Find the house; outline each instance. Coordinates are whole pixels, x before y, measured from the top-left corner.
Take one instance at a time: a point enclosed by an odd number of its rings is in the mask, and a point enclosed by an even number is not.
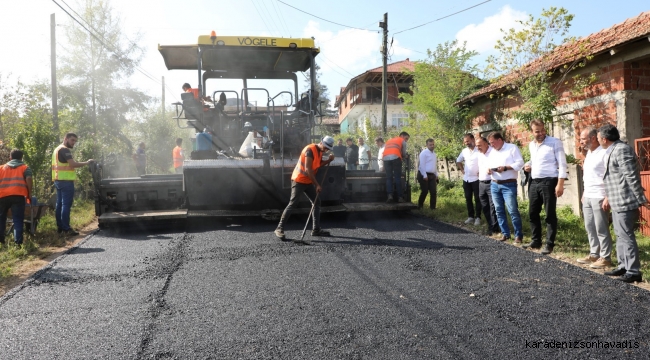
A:
[[[322,123],[320,124],[323,129],[323,133],[332,136],[336,135],[340,133],[340,127],[339,122],[337,117],[326,116],[328,117],[322,117]],[[318,123],[319,119],[319,118],[315,119]]]
[[[562,80],[564,65],[592,56],[585,66],[569,74],[595,74],[597,79],[578,94],[572,93],[568,87],[560,86],[555,90],[560,99],[552,124],[547,124],[549,135],[562,139],[567,154],[580,158],[579,137],[581,130],[588,126],[600,127],[608,122],[618,127],[623,140],[634,146],[636,138],[650,137],[650,12],[644,12],[638,16],[573,42],[557,47],[543,62],[544,66],[541,70],[552,72],[554,81]],[[511,118],[503,119],[510,111],[518,109],[521,104],[512,85],[512,75],[506,75],[501,80],[479,90],[462,99],[458,104],[469,106],[478,113],[473,120],[473,130],[484,134],[496,128],[496,120],[502,118],[501,125],[510,141],[516,141],[525,146],[533,139],[527,128]],[[563,196],[562,201],[579,212],[582,180],[579,169],[573,166],[569,173],[569,180],[566,184],[568,195]],[[542,60],[535,60],[525,66],[530,67],[540,66]]]
[[[347,86],[341,88],[334,105],[338,110],[339,115],[340,133],[352,132],[356,127],[364,129],[365,119],[370,120],[371,126],[381,127],[382,75],[382,66],[367,71],[350,80]],[[387,65],[387,81],[388,85],[387,102],[387,127],[400,128],[409,116],[403,109],[403,103],[398,94],[408,92],[413,82],[413,76],[403,71],[414,71],[414,63],[408,59]]]

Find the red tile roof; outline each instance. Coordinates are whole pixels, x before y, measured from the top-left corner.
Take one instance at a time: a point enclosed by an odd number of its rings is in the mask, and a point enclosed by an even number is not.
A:
[[[409,58],[393,63],[387,65],[387,73],[401,73],[405,71],[414,71],[415,62],[411,62]],[[358,79],[362,78],[366,75],[370,74],[383,73],[383,66],[375,68],[371,69],[351,79],[346,87],[342,87],[341,86],[339,96],[344,93],[345,93],[349,86],[350,87],[352,83]],[[343,98],[339,99],[335,99],[335,107],[337,107],[339,103]]]
[[[525,68],[534,69],[542,65],[542,61],[547,62],[544,70],[552,70],[564,65],[580,59],[587,55],[598,55],[616,47],[646,36],[650,34],[650,11],[642,13],[636,17],[628,19],[623,22],[580,39],[574,42],[559,46],[550,54],[548,58],[535,60],[523,67]],[[488,94],[512,84],[512,80],[517,74],[512,73],[503,77],[499,80],[462,99],[459,103]]]

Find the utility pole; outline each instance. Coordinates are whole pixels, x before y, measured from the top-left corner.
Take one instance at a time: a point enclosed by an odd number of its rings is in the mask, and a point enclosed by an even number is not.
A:
[[[162,115],[163,121],[165,118],[165,79],[163,75],[162,77]]]
[[[56,79],[56,36],[55,38],[56,28],[55,15],[53,12],[50,17],[51,22],[50,26],[51,32],[51,83],[52,101],[53,127],[57,137],[57,143],[59,140],[58,108],[57,80]]]
[[[388,93],[387,84],[387,61],[388,51],[387,47],[388,33],[388,24],[387,26],[388,16],[385,12],[383,22],[379,22],[379,27],[383,29],[383,37],[381,50],[383,63],[382,74],[382,129],[384,138],[387,134],[387,91]]]

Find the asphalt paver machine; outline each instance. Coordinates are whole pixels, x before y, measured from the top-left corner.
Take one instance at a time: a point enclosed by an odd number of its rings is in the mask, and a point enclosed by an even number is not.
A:
[[[198,43],[190,45],[158,45],[168,70],[196,70],[198,78],[198,87],[181,94],[181,102],[174,103],[176,110],[174,118],[179,126],[193,133],[192,151],[183,163],[183,174],[145,175],[135,178],[104,178],[102,163],[92,164],[91,170],[96,191],[96,211],[101,226],[138,221],[160,220],[164,221],[206,217],[259,216],[270,219],[277,219],[289,199],[292,173],[302,149],[309,143],[317,143],[324,134],[314,134],[322,118],[318,95],[314,89],[315,59],[319,52],[311,38],[289,38],[216,36],[213,31],[212,35],[199,36]],[[346,171],[343,159],[336,158],[327,172],[319,171],[317,177],[324,188],[320,196],[324,212],[370,211],[385,210],[399,211],[413,209],[413,203],[386,203],[385,175],[374,170]],[[310,72],[310,88],[302,94],[298,91],[298,80],[306,71]],[[281,80],[285,87],[259,86]],[[304,209],[309,212],[309,201],[305,196]],[[286,104],[279,104],[282,98]]]

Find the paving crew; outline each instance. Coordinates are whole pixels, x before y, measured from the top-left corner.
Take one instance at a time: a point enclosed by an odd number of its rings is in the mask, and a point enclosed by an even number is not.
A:
[[[25,203],[30,201],[30,195],[32,191],[33,184],[32,179],[32,171],[26,164],[22,162],[23,152],[18,149],[13,149],[10,153],[10,161],[6,164],[0,167],[0,244],[4,244],[5,240],[6,223],[8,210],[11,209],[14,228],[14,241],[17,246],[21,245],[23,241],[23,228],[25,208]]]
[[[76,180],[76,173],[74,169],[85,166],[94,161],[90,159],[85,162],[77,162],[73,160],[71,151],[78,139],[77,135],[73,133],[67,133],[64,138],[64,142],[53,151],[52,160],[52,179],[57,190],[57,198],[55,212],[58,233],[64,233],[72,236],[80,234],[70,227],[70,213],[73,202],[74,194],[74,180]]]
[[[298,161],[291,177],[291,194],[289,203],[285,209],[278,225],[275,231],[275,235],[282,240],[285,241],[284,225],[289,218],[298,200],[303,192],[314,203],[312,236],[329,236],[330,232],[320,228],[320,198],[316,195],[321,192],[322,188],[316,179],[316,174],[319,168],[329,164],[334,160],[335,156],[330,154],[328,160],[323,161],[322,158],[324,152],[333,148],[334,144],[334,139],[329,136],[325,136],[319,144],[312,144],[308,145],[302,150]]]
[[[406,142],[409,140],[410,136],[407,132],[401,132],[398,137],[395,137],[387,141],[384,148],[383,157],[384,168],[386,173],[386,180],[387,202],[393,202],[393,184],[394,182],[397,189],[398,202],[405,202],[403,195],[403,189],[401,185],[402,161],[408,156],[406,152]]]
[[[176,141],[176,145],[177,145],[173,150],[172,152],[173,164],[175,171],[175,173],[183,173],[184,152],[181,146],[182,144],[182,138],[177,138]]]

